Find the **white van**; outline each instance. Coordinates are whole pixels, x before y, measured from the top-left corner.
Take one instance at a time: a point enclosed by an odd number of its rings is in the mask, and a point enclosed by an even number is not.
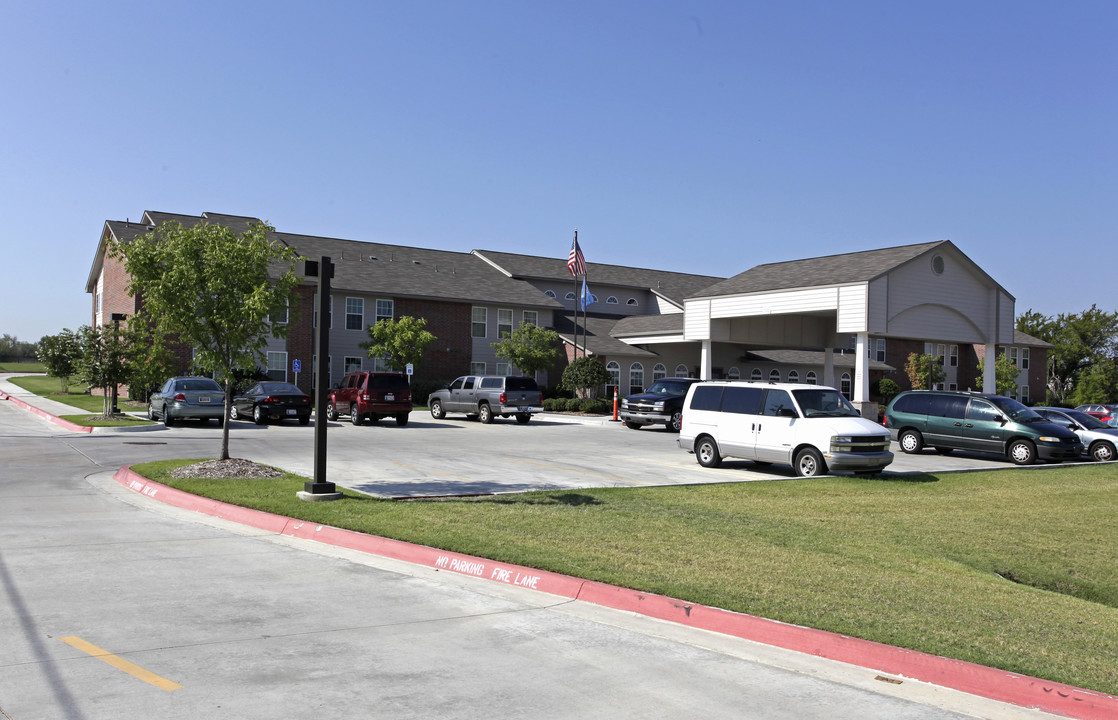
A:
[[[734,381],[708,381],[690,386],[684,405],[679,447],[697,456],[699,465],[716,468],[724,457],[748,459],[760,464],[789,463],[798,476],[814,476],[833,471],[871,474],[879,472],[893,461],[889,432],[880,425],[861,417],[853,405],[835,388],[800,384],[769,384]]]

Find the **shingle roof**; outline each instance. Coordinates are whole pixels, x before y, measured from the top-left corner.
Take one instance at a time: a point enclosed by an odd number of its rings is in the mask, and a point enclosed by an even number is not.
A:
[[[769,362],[782,365],[796,365],[823,366],[826,354],[822,351],[782,349],[747,350],[740,360],[747,362]],[[832,362],[835,367],[853,368],[856,364],[856,355],[852,353],[832,353]],[[895,370],[892,366],[872,358],[868,358],[868,369],[888,371]]]
[[[701,293],[688,297],[715,297],[802,287],[811,287],[868,281],[885,274],[891,270],[939,247],[946,246],[955,247],[950,241],[933,242],[784,262],[759,265],[729,279],[704,289]]]
[[[683,299],[723,280],[720,276],[709,276],[587,262],[587,281],[593,284],[604,284],[650,290],[681,304]],[[475,249],[474,254],[485,259],[512,277],[535,280],[572,281],[565,258],[561,259]]]
[[[660,315],[628,316],[618,321],[612,332],[614,337],[625,337],[654,334],[682,334],[684,330],[684,315],[680,313],[669,313]]]
[[[611,336],[611,332],[618,318],[590,316],[586,317],[580,316],[578,320],[578,347],[584,347],[595,355],[650,357],[657,357],[656,353],[650,352],[627,344]],[[573,314],[562,314],[556,313],[553,320],[553,329],[568,342],[575,344],[575,324]]]

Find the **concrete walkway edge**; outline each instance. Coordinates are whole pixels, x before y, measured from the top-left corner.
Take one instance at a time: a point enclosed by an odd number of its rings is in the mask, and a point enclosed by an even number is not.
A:
[[[114,479],[129,489],[165,503],[286,536],[305,539],[443,570],[487,579],[719,633],[870,669],[886,675],[908,678],[1023,707],[1084,720],[1108,720],[1118,717],[1118,697],[962,661],[894,647],[807,627],[798,626],[578,578],[489,560],[262,512],[192,495],[147,479],[124,466],[114,474]]]

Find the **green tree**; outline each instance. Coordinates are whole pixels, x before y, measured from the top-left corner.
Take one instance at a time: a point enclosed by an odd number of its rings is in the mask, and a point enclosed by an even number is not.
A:
[[[1069,401],[1071,405],[1103,403],[1112,404],[1118,401],[1118,362],[1113,358],[1102,358],[1080,373],[1079,377]]]
[[[926,354],[910,353],[905,366],[905,371],[913,389],[932,389],[934,385],[944,380],[945,374],[942,365],[943,357]]]
[[[390,368],[397,371],[404,371],[408,364],[418,365],[430,343],[438,338],[426,329],[426,319],[409,316],[402,316],[398,318],[384,319],[366,329],[371,340],[358,345],[367,350],[369,358],[382,358]]]
[[[127,379],[130,400],[147,402],[152,392],[158,389],[173,371],[173,357],[166,338],[157,329],[142,321],[132,321],[122,331],[125,335],[125,350],[127,362]]]
[[[77,372],[77,364],[83,353],[81,343],[77,334],[67,328],[60,333],[52,336],[44,336],[38,344],[37,357],[45,366],[49,375],[60,379],[62,393],[67,392],[70,378]]]
[[[1017,387],[1017,379],[1021,372],[1020,368],[1013,364],[1007,354],[1002,353],[995,356],[995,378],[996,394],[1011,396]],[[978,375],[974,382],[976,387],[983,388],[985,368],[985,357],[979,359],[978,368]]]
[[[881,378],[877,384],[877,393],[881,398],[883,405],[887,405],[900,391],[899,385],[891,379],[887,378]]]
[[[1091,308],[1080,313],[1061,314],[1053,318],[1044,316],[1031,310],[1019,317],[1016,323],[1017,329],[1052,344],[1047,354],[1047,383],[1049,397],[1055,402],[1066,403],[1074,391],[1081,374],[1099,362],[1118,355],[1118,312],[1105,312],[1093,304]]]
[[[560,337],[555,331],[538,327],[529,323],[520,326],[497,342],[491,344],[495,350],[497,358],[506,360],[524,374],[534,377],[537,372],[549,369],[558,357]]]
[[[131,278],[130,292],[143,298],[142,310],[133,320],[148,323],[162,336],[174,336],[194,349],[194,365],[225,382],[225,417],[231,404],[233,371],[263,365],[265,348],[271,337],[285,338],[289,325],[272,322],[272,316],[285,313],[299,280],[293,272],[296,255],[294,248],[269,239],[270,226],[256,222],[240,234],[225,226],[203,222],[187,228],[172,220],[126,243],[115,242],[108,248],[112,256],[121,257]],[[229,423],[223,423],[220,459],[228,459]]]
[[[97,327],[83,326],[78,334],[83,353],[77,364],[77,374],[83,382],[101,389],[103,393],[103,417],[112,418],[112,388],[126,381],[128,368],[125,353],[125,341],[120,332],[111,326],[101,326]]]
[[[564,369],[560,387],[571,391],[583,398],[591,397],[599,389],[606,385],[611,380],[609,372],[601,362],[594,358],[588,357],[583,357],[574,360]]]

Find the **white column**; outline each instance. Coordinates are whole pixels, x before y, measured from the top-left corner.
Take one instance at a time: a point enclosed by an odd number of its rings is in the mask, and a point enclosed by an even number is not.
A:
[[[983,381],[982,392],[993,394],[997,392],[996,377],[996,344],[992,340],[985,345]]]
[[[712,341],[708,339],[702,341],[701,347],[700,380],[710,380],[712,377],[712,360],[711,355],[712,345]]]
[[[868,333],[860,332],[856,334],[856,357],[853,396],[854,403],[863,403],[869,401],[869,380],[867,343],[868,345]]]

